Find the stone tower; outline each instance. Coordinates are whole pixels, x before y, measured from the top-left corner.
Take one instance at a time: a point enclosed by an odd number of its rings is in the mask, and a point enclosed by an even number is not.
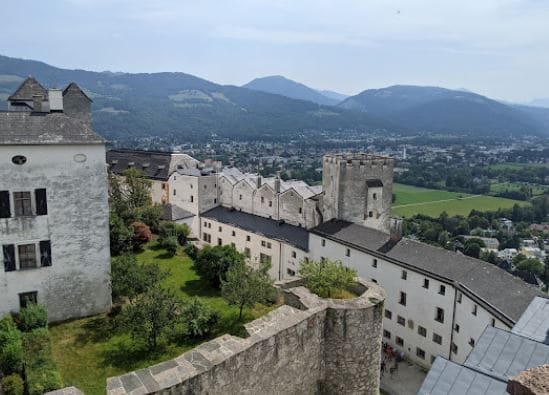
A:
[[[323,209],[324,221],[335,219],[344,220],[388,232],[390,225],[390,215],[391,209],[394,159],[389,157],[358,153],[350,154],[328,154],[323,157]]]

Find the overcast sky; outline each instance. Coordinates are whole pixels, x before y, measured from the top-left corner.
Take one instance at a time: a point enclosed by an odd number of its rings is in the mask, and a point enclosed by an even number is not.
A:
[[[382,87],[394,84],[412,84],[464,88],[499,99],[525,102],[535,98],[549,97],[549,0],[333,0],[264,0],[218,1],[200,0],[19,0],[1,2],[0,53],[5,55],[40,60],[59,67],[135,72],[182,71],[220,83],[240,85],[256,77],[279,74],[316,88],[334,90],[347,94],[355,94],[365,89]]]

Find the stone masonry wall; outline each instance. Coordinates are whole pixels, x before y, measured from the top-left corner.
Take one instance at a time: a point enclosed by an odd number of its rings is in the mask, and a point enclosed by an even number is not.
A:
[[[322,299],[300,286],[283,290],[287,295],[287,304],[246,325],[249,337],[243,338],[225,335],[203,344],[173,360],[107,380],[107,391],[108,395],[129,394],[319,394],[378,394],[379,384],[381,337],[381,315],[384,293],[377,285],[360,281],[362,293],[359,297],[349,300]]]

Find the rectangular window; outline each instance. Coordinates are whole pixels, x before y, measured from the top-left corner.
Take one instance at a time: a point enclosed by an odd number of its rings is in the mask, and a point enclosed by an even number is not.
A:
[[[401,274],[401,279],[406,280],[407,278],[407,273],[404,269]]]
[[[397,323],[400,325],[405,326],[405,321],[406,321],[404,317],[400,316],[397,316]]]
[[[266,241],[262,240],[261,242],[261,246],[264,247],[266,247]]]
[[[14,192],[14,202],[15,216],[32,216],[31,192]]]
[[[301,207],[298,209],[300,215],[301,213],[302,215],[302,208]]]
[[[491,320],[491,326],[494,327],[495,327],[496,321],[493,317]]]
[[[460,325],[456,323],[454,327],[455,332],[459,333],[460,329]]]
[[[389,331],[385,330],[383,330],[383,337],[389,339],[391,338],[391,333]]]
[[[418,326],[418,334],[423,337],[426,337],[427,333],[427,332],[426,328],[422,327],[423,326]]]
[[[34,291],[32,292],[28,292],[19,294],[20,309],[21,308],[25,308],[30,304],[37,304],[37,293],[38,292]]]
[[[239,200],[242,200],[242,196],[240,193],[239,198]]]
[[[321,246],[324,247],[325,247],[326,243],[326,241],[327,240],[323,239],[321,241]]]
[[[296,251],[292,251],[291,253],[291,257],[294,258],[298,257],[297,256]]]
[[[51,266],[52,265],[51,252],[51,244],[49,240],[44,240],[46,241],[40,241],[39,245],[40,249],[40,266],[45,267]]]
[[[223,244],[222,239],[220,238],[217,239],[217,244],[218,246],[222,246]]]
[[[236,232],[233,230],[231,233],[234,238],[236,236]]]
[[[246,247],[244,249],[244,253],[245,257],[250,258],[251,256],[251,252],[250,248]]]
[[[272,207],[272,201],[269,201],[268,204],[269,207]]]
[[[208,228],[211,228],[212,226],[212,224],[210,223],[208,223]]]
[[[347,247],[345,255],[348,257],[352,256],[351,255],[351,250],[348,248]]]
[[[425,351],[418,347],[416,349],[416,356],[419,357],[419,358],[424,360],[425,358]]]
[[[270,249],[272,248],[272,244],[269,242],[267,242],[267,248]]]
[[[211,235],[207,233],[203,233],[203,241],[208,242],[206,243],[211,243]]]
[[[249,241],[247,242],[251,241],[251,236],[249,235],[246,236],[246,241]]]
[[[265,203],[264,202],[264,198],[262,195],[261,200],[261,204]]]
[[[204,227],[207,227],[207,222],[204,222]]]
[[[440,285],[439,290],[439,294],[441,295],[445,295],[445,287],[444,285]]]
[[[402,306],[406,306],[406,293],[401,291],[400,294],[399,304],[404,305]]]
[[[373,259],[372,263],[372,267],[377,268],[378,264],[378,260],[377,259]]]
[[[290,276],[295,276],[296,272],[294,270],[287,268],[287,274]]]
[[[176,196],[176,190],[174,187],[173,192],[173,196]]]
[[[445,322],[444,321],[444,311],[442,308],[438,307],[437,306],[436,311],[435,320],[441,323]]]
[[[428,289],[429,287],[429,279],[424,279],[423,284],[423,288]]]
[[[437,344],[441,345],[442,343],[442,337],[439,335],[435,333],[433,333],[433,339],[432,337],[433,342],[435,342]]]
[[[478,307],[476,304],[473,306],[472,314],[476,316],[477,315]]]
[[[19,265],[19,269],[28,269],[37,267],[36,256],[36,248],[34,244],[28,244],[24,245],[18,245]]]
[[[474,347],[475,343],[475,340],[472,338],[470,338],[469,341],[469,345],[472,347]]]
[[[46,189],[42,188],[40,189],[36,189],[35,192],[36,211],[36,215],[47,215],[48,211],[47,206],[47,200]]]
[[[0,191],[0,218],[10,218],[11,216],[10,200],[10,196],[9,191]]]
[[[260,263],[268,263],[270,264],[272,259],[270,255],[265,255],[267,254],[260,253]]]
[[[457,301],[458,303],[462,303],[462,293],[460,292],[458,292],[457,297]]]
[[[220,225],[218,228],[218,232],[222,232],[222,228]]]
[[[456,344],[452,343],[451,346],[451,352],[455,354],[459,353],[458,352],[458,348]]]
[[[15,249],[14,245],[3,245],[3,251],[4,271],[6,272],[15,271],[16,269],[15,253]]]
[[[190,197],[190,202],[193,203],[194,201],[194,197],[192,194]]]
[[[392,319],[392,312],[386,309],[385,310],[385,318],[390,319]]]
[[[403,339],[397,336],[396,335],[395,340],[397,345],[402,347],[404,346],[404,342]]]

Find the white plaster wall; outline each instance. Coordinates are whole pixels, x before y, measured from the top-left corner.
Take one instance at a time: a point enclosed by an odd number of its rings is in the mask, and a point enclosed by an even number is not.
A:
[[[0,146],[0,190],[19,191],[33,191],[37,188],[47,188],[48,215],[33,217],[0,219],[0,244],[25,244],[42,240],[51,240],[52,266],[12,272],[4,272],[3,253],[0,256],[0,315],[19,310],[19,293],[38,291],[38,302],[47,305],[50,321],[57,321],[109,311],[111,305],[108,213],[107,176],[105,161],[105,149],[103,145],[44,145],[40,146]],[[20,166],[12,164],[11,159],[14,155],[26,155],[27,163]],[[86,162],[74,161],[77,154],[86,155]]]
[[[199,191],[198,196],[199,212],[202,213],[211,209],[219,205],[218,199],[217,182],[217,175],[212,175],[210,176],[202,176],[198,177],[198,185]]]
[[[232,195],[233,193],[233,186],[230,181],[223,176],[218,177],[218,186],[219,194],[218,194],[220,201],[221,205],[228,207],[232,207],[233,203]]]
[[[171,202],[188,211],[196,215],[199,215],[199,198],[198,196],[200,192],[199,187],[198,177],[174,174],[170,177],[173,187],[176,192],[174,196],[172,191]]]
[[[254,214],[260,216],[268,218],[278,219],[278,215],[277,211],[278,205],[278,196],[275,194],[273,189],[267,184],[263,184],[256,192],[253,198],[253,204]],[[261,200],[263,197],[263,202]],[[269,201],[271,203],[269,206]]]
[[[151,180],[151,198],[153,202],[161,204],[170,202],[171,195],[170,185],[169,181]],[[161,187],[165,184],[165,188]]]
[[[303,198],[296,192],[292,188],[279,195],[279,215],[280,219],[284,219],[288,223],[295,225],[299,225],[303,226],[304,224]],[[299,211],[301,208],[301,214]]]
[[[248,213],[253,213],[253,196],[254,190],[249,183],[245,180],[241,180],[235,184],[232,193],[232,203],[234,208]]]

